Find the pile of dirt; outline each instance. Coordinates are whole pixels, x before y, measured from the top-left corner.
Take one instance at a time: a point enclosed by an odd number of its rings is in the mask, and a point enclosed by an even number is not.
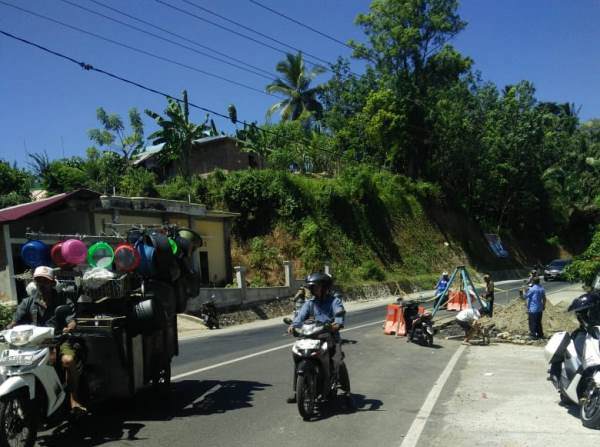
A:
[[[491,330],[493,335],[500,339],[509,340],[512,338],[518,340],[529,335],[528,317],[525,306],[525,302],[521,299],[517,298],[506,305],[495,305],[493,318],[483,317],[482,322],[484,325],[489,327],[493,326]],[[549,336],[556,332],[563,331],[571,331],[577,328],[578,324],[574,315],[566,311],[568,304],[560,304],[554,305],[547,300],[546,308],[543,314],[542,325],[546,336]]]

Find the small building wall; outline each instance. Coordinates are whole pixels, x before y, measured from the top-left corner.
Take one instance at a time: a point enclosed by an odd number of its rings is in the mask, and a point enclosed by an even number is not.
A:
[[[222,221],[218,221],[202,220],[195,218],[192,221],[192,229],[200,234],[203,238],[203,246],[200,251],[208,251],[209,275],[210,281],[219,282],[223,282],[227,280],[231,277],[231,272],[228,271],[227,267],[226,254],[224,248],[225,244],[224,225]]]

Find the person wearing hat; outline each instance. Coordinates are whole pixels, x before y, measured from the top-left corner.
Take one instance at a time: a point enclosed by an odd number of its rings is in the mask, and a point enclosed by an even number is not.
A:
[[[66,325],[63,329],[64,333],[72,332],[76,327],[74,304],[69,298],[60,296],[55,289],[56,282],[53,269],[47,266],[39,266],[34,270],[33,279],[35,286],[35,293],[22,300],[17,307],[12,321],[6,328],[11,328],[17,325],[28,324],[39,326],[56,327],[55,311],[58,306],[66,304],[74,310],[65,319]],[[76,392],[78,388],[82,365],[78,361],[75,348],[66,340],[59,346],[59,353],[62,365],[66,372],[66,381],[71,391],[70,398],[71,408],[74,413],[81,414],[87,411],[77,400]]]
[[[441,297],[443,293],[444,295],[444,300],[447,299],[447,294],[448,296],[447,290],[449,282],[449,275],[447,271],[444,271],[441,277],[435,287],[436,291],[436,296]]]

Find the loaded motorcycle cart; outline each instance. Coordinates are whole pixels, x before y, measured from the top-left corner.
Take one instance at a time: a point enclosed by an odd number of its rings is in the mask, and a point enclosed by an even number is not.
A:
[[[69,342],[76,346],[83,368],[78,395],[85,405],[91,406],[109,399],[131,398],[142,389],[150,387],[162,395],[170,390],[172,357],[178,355],[177,312],[183,312],[188,297],[193,296],[198,283],[190,259],[191,250],[201,242],[199,236],[189,230],[175,227],[165,227],[158,229],[129,229],[126,237],[86,236],[28,233],[28,237],[38,246],[45,242],[57,241],[47,257],[41,253],[27,254],[25,246],[22,253],[39,263],[55,265],[58,296],[68,296],[75,303],[77,328],[69,338]],[[68,401],[63,384],[64,374],[59,365],[49,365],[50,351],[66,337],[60,334],[61,328],[38,328],[28,325],[21,325],[0,334],[0,341],[8,344],[0,355],[0,445],[33,446],[40,420],[59,420]],[[54,249],[59,243],[74,250]],[[80,259],[72,258],[79,251]]]

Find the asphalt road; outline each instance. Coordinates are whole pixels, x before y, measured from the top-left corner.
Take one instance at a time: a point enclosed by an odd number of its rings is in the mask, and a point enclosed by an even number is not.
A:
[[[181,446],[304,446],[315,442],[356,447],[368,443],[399,446],[434,384],[460,344],[454,341],[437,340],[433,349],[407,343],[404,338],[383,335],[380,324],[385,314],[384,306],[349,313],[343,338],[349,341],[344,346],[357,411],[351,413],[336,407],[326,412],[317,421],[305,422],[300,418],[295,405],[286,404],[285,399],[291,390],[291,337],[287,336],[283,325],[225,333],[214,332],[211,336],[185,340],[180,343],[180,356],[174,360],[171,399],[159,401],[149,392],[141,394],[134,402],[114,402],[98,410],[91,419],[78,427],[64,426],[40,434],[39,445],[84,446],[112,445],[127,446],[133,445],[174,447]],[[498,293],[496,302],[502,302],[517,295],[515,290],[508,294]],[[563,287],[561,283],[544,284],[548,293]]]

